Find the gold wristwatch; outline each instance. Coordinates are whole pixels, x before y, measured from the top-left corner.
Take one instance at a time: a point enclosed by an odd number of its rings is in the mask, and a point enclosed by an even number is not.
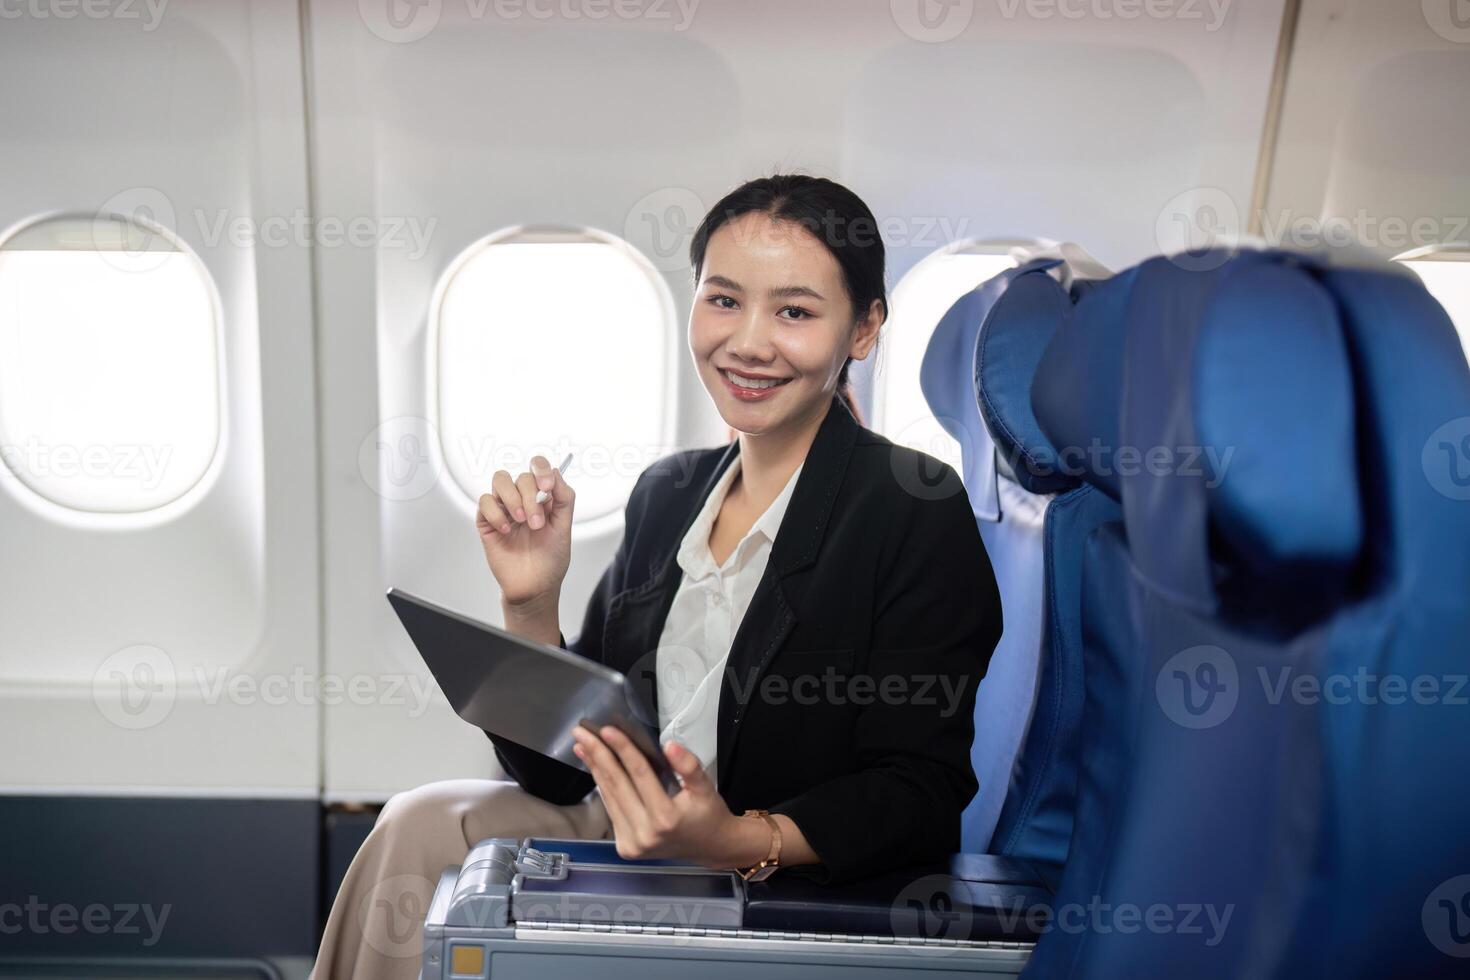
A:
[[[746,810],[743,817],[759,817],[765,820],[772,830],[771,848],[767,857],[755,866],[738,872],[746,882],[758,882],[767,879],[778,870],[782,845],[782,836],[780,826],[774,817],[766,810]]]

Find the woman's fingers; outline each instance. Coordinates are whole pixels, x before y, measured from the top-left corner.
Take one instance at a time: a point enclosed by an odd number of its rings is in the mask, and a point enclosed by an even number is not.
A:
[[[481,494],[477,516],[477,525],[483,531],[492,530],[507,534],[511,529],[510,519],[500,501],[493,493]]]
[[[536,478],[529,472],[524,472],[517,477],[515,481],[520,497],[520,504],[526,515],[526,522],[533,531],[544,526],[545,518],[542,504],[536,502],[537,489]]]
[[[662,748],[672,767],[679,776],[684,790],[697,795],[706,795],[714,792],[715,788],[704,768],[702,762],[695,754],[678,742],[669,742]]]
[[[604,726],[599,733],[602,739],[617,755],[643,805],[648,811],[654,828],[663,832],[670,830],[675,814],[671,800],[648,760],[627,735],[614,726]]]
[[[504,511],[512,522],[519,523],[524,522],[527,516],[523,506],[520,492],[514,480],[507,470],[499,470],[494,473],[491,480],[492,491],[499,499]]]
[[[642,845],[647,827],[646,815],[640,796],[632,785],[618,757],[596,735],[579,725],[574,730],[581,756],[588,765],[598,784],[603,789],[604,799],[611,796],[622,814],[636,840]]]

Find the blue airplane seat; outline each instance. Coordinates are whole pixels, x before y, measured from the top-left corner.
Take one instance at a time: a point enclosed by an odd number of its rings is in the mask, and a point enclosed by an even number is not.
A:
[[[1447,317],[1415,281],[1394,270],[1336,265],[1326,257],[1266,251],[1216,255],[1191,272],[1158,258],[1095,288],[1056,335],[1039,367],[1031,396],[1039,421],[1054,443],[1105,447],[1086,456],[1087,482],[1119,496],[1125,518],[1092,534],[1082,569],[1082,631],[1087,660],[1083,759],[1070,859],[1053,902],[1053,920],[1026,969],[1033,977],[1444,975],[1463,965],[1441,951],[1462,908],[1432,906],[1437,889],[1470,870],[1470,790],[1453,777],[1470,763],[1470,716],[1443,705],[1385,704],[1380,697],[1330,698],[1359,673],[1442,678],[1463,672],[1457,646],[1470,626],[1470,508],[1435,487],[1433,433],[1470,418],[1470,375]]]
[[[963,817],[963,849],[1027,860],[1056,874],[1065,860],[1070,837],[1082,693],[1077,583],[1082,541],[1097,523],[1117,518],[1117,505],[1064,469],[1030,412],[1029,387],[1037,362],[1055,330],[1071,313],[1073,298],[1093,286],[1060,257],[1042,257],[995,276],[958,300],[937,326],[921,366],[921,388],[937,420],[961,444],[963,479],[1001,589],[1005,629],[977,695],[972,760],[981,789]]]

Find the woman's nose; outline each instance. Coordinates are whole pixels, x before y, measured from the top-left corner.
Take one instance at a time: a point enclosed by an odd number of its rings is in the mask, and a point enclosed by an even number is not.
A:
[[[766,319],[756,311],[750,311],[743,316],[728,342],[729,351],[745,360],[760,361],[770,360],[774,355],[771,339],[771,328]]]

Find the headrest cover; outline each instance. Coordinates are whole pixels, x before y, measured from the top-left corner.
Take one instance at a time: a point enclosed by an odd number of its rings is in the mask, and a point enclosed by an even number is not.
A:
[[[960,297],[937,324],[926,348],[920,367],[920,387],[931,412],[943,429],[959,443],[962,457],[961,474],[976,518],[993,522],[1000,519],[994,445],[979,413],[973,389],[974,362],[978,333],[993,304],[1006,289],[1015,270],[1007,270]]]
[[[1304,573],[1351,568],[1363,543],[1363,520],[1358,488],[1352,371],[1333,299],[1308,271],[1288,264],[1250,264],[1226,275],[1212,297],[1198,335],[1194,369],[1195,426],[1209,472],[1205,483],[1212,526],[1254,578],[1294,582]]]
[[[1042,494],[1059,492],[1078,485],[1079,479],[1058,469],[1057,455],[1033,414],[1030,395],[1032,381],[1048,342],[1072,313],[1072,302],[1065,289],[1045,271],[1054,263],[1045,263],[1021,271],[992,306],[981,329],[975,361],[974,382],[982,417],[996,446],[1003,471],[1029,492]]]
[[[1031,387],[1031,407],[1039,428],[1058,455],[1058,470],[1089,482],[1116,499],[1121,499],[1121,489],[1111,457],[1117,446],[1128,304],[1138,272],[1136,267],[1089,287],[1080,297],[1069,318],[1059,325],[1039,361]]]

